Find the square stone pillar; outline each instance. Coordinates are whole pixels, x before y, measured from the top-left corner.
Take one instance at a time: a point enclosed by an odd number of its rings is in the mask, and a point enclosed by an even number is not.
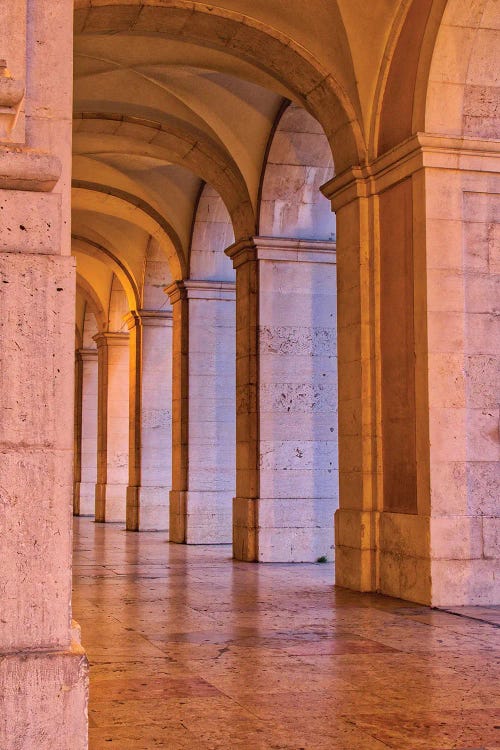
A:
[[[77,438],[75,448],[75,480],[74,515],[91,516],[95,515],[95,490],[97,478],[97,414],[98,392],[98,358],[97,349],[85,349],[81,348],[76,353],[78,376],[77,392],[76,427]]]
[[[232,498],[235,485],[235,284],[230,282],[188,280],[176,282],[165,289],[173,306],[173,434],[172,489],[170,496],[170,541],[192,544],[230,543],[231,539]]]
[[[172,311],[131,311],[126,320],[130,334],[130,370],[129,483],[127,490],[127,529],[135,531],[169,530],[169,494],[171,486],[172,428]]]
[[[322,188],[338,217],[340,509],[336,517],[336,582],[357,590],[378,590],[382,593],[435,606],[491,604],[499,602],[498,485],[499,448],[498,413],[499,332],[496,311],[498,292],[497,230],[500,218],[498,162],[498,142],[450,138],[419,133],[367,166],[347,170]]]
[[[97,481],[95,491],[95,522],[126,522],[126,500],[128,480],[129,432],[129,333],[108,332],[97,334],[94,338],[97,344],[98,358],[98,410],[97,443]]]
[[[0,367],[1,390],[0,411],[0,748],[35,748],[39,750],[87,749],[87,661],[71,619],[71,588],[74,401],[75,263],[69,252],[72,91],[72,29],[73,3],[69,0],[57,2],[57,22],[54,26],[54,4],[41,0],[1,2],[0,19],[1,54],[0,79]]]
[[[237,477],[233,521],[234,554],[237,559],[266,562],[291,562],[314,561],[323,556],[333,558],[333,517],[338,501],[336,334],[336,261],[335,243],[303,240],[256,237],[231,246],[226,252],[233,261],[237,277]]]

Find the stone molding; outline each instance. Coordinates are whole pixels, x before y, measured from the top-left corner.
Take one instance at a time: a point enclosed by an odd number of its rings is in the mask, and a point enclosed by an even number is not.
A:
[[[56,156],[42,151],[23,147],[4,146],[0,148],[1,163],[0,172],[0,189],[40,192],[48,192],[52,191],[61,175],[62,168],[60,159]]]
[[[97,347],[95,349],[91,348],[80,348],[76,350],[76,356],[82,361],[97,361],[98,354]]]
[[[25,86],[24,81],[14,78],[9,70],[5,59],[0,59],[0,138],[5,139],[10,137],[16,126],[21,107],[25,93]]]
[[[487,172],[497,173],[499,170],[500,140],[480,140],[466,137],[454,138],[422,133],[418,133],[374,160],[371,164],[354,166],[337,175],[321,187],[321,191],[332,203],[332,209],[336,211],[354,200],[373,196],[422,169],[429,168]]]
[[[161,327],[171,327],[172,325],[173,315],[171,310],[155,311],[157,310],[133,310],[126,314],[123,319],[131,331],[135,326]]]
[[[263,260],[310,263],[323,263],[336,264],[336,241],[314,240],[291,238],[262,237],[255,237],[238,241],[225,250],[225,254],[232,260],[234,269],[249,261]]]
[[[129,339],[129,334],[126,332],[99,332],[93,336],[93,340],[96,342],[98,349],[104,346],[123,346],[128,345]]]
[[[169,298],[172,305],[181,300],[194,299],[228,301],[234,301],[236,297],[236,282],[203,280],[181,280],[174,282],[164,289]]]

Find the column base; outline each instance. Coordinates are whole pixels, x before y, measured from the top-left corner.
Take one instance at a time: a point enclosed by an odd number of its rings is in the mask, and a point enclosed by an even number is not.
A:
[[[234,555],[236,559],[248,561],[291,563],[314,562],[323,557],[330,561],[334,560],[333,521],[331,514],[332,499],[262,498],[235,498],[233,506],[233,537]]]
[[[338,509],[335,513],[334,525],[335,529],[335,581],[336,585],[353,590],[363,592],[376,591],[378,586],[377,573],[377,562],[376,539],[378,518],[379,513],[366,511],[346,509]]]
[[[30,750],[35,747],[39,750],[86,750],[88,746],[87,732],[88,678],[88,663],[83,649],[79,643],[74,642],[68,651],[21,652],[3,654],[0,660],[0,693],[2,697],[2,710],[0,714],[0,747],[4,750]]]
[[[127,493],[126,528],[132,531],[169,531],[169,489],[165,486],[155,486],[147,487],[127,486]]]
[[[382,593],[433,606],[467,606],[499,604],[500,598],[500,581],[498,560],[489,556],[485,546],[485,518],[460,515],[438,516],[426,516],[387,512],[380,515],[380,589]]]
[[[170,541],[195,545],[208,544],[231,544],[232,509],[231,499],[226,492],[194,491],[170,491]]]
[[[126,523],[126,503],[127,485],[123,484],[105,484],[97,483],[95,486],[95,522],[103,522]]]

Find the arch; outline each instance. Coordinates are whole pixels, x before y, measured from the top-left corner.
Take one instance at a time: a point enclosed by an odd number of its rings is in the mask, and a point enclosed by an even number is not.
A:
[[[86,304],[91,308],[94,315],[95,315],[97,326],[99,330],[106,330],[107,324],[107,318],[99,298],[95,291],[89,282],[77,271],[76,276],[76,284],[78,293],[82,296]]]
[[[142,298],[141,309],[154,310],[169,310],[171,307],[168,297],[163,290],[173,281],[168,263],[165,260],[159,244],[155,239],[151,237],[146,251],[146,255],[144,261],[144,267],[142,285]]]
[[[230,216],[221,197],[212,186],[205,184],[199,196],[194,215],[189,267],[190,271],[190,278],[200,280],[234,281],[235,273],[229,260],[224,251],[234,242],[235,238]]]
[[[440,21],[446,0],[407,0],[402,5],[395,19],[389,34],[382,68],[379,76],[370,135],[370,155],[374,157],[389,150],[408,138],[417,130],[423,130],[424,126],[416,105],[421,96],[422,81],[427,81],[433,43]]]
[[[147,4],[140,0],[125,3],[103,0],[97,5],[91,0],[75,0],[75,34],[97,33],[101,34],[114,33],[160,34],[168,38],[178,38],[224,51],[238,56],[269,74],[288,89],[296,100],[302,104],[322,125],[335,154],[339,170],[366,160],[366,151],[363,134],[354,105],[339,81],[319,63],[317,59],[302,46],[278,30],[244,14],[202,3],[185,0],[169,0],[168,4],[155,0],[150,0]]]
[[[124,263],[119,259],[117,255],[103,245],[91,239],[81,235],[73,234],[71,239],[79,243],[78,249],[89,256],[97,258],[108,265],[119,280],[126,294],[129,304],[131,310],[140,307],[140,291],[132,274]]]
[[[320,191],[320,187],[333,177],[334,169],[330,145],[320,124],[307,111],[290,102],[279,114],[270,138],[262,177],[259,206],[259,235],[265,236],[331,240],[335,239],[335,216],[332,212],[329,202]]]
[[[186,273],[186,262],[179,237],[170,225],[156,210],[142,199],[124,191],[100,184],[77,180],[73,180],[72,187],[72,202],[74,207],[88,208],[89,201],[93,210],[126,219],[137,224],[152,236],[157,238],[170,264],[174,278],[184,278]],[[92,200],[92,194],[99,194],[107,196],[106,199]]]
[[[100,136],[106,140],[120,137],[129,140],[134,153],[137,149],[137,142],[141,143],[141,152],[156,157],[161,156],[167,161],[183,166],[196,174],[204,181],[212,185],[221,196],[230,214],[236,236],[240,239],[253,234],[255,230],[255,217],[249,192],[242,174],[230,154],[199,130],[173,117],[165,117],[162,122],[118,113],[103,113],[81,112],[73,116],[82,123],[76,132],[89,132]],[[115,122],[116,126],[111,134],[109,130],[109,122]]]

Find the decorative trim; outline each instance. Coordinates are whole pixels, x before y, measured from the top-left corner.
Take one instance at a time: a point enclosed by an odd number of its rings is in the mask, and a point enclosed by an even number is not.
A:
[[[42,192],[48,192],[52,191],[61,175],[62,169],[61,163],[58,157],[42,151],[22,147],[6,146],[0,147],[0,189]]]
[[[224,252],[232,261],[235,269],[246,262],[260,260],[315,263],[336,263],[336,242],[324,240],[314,240],[295,238],[264,237],[258,236],[234,243]]]
[[[236,293],[236,283],[227,281],[195,280],[179,280],[174,282],[163,290],[169,297],[172,305],[182,299],[202,299],[207,300],[211,299],[223,301],[234,301]]]
[[[418,133],[374,160],[371,164],[351,167],[333,178],[321,187],[321,191],[332,203],[333,210],[337,210],[355,199],[375,195],[420,170],[426,168],[461,170],[499,173],[500,140],[482,140],[464,137],[456,138],[424,133]]]
[[[105,346],[115,345],[116,346],[123,346],[128,344],[129,338],[129,333],[125,332],[99,332],[92,337],[96,343],[98,348]]]
[[[129,330],[131,330],[137,326],[162,327],[168,327],[172,325],[173,314],[171,310],[165,310],[161,311],[153,310],[142,310],[132,310],[123,317],[124,322],[126,323]]]

